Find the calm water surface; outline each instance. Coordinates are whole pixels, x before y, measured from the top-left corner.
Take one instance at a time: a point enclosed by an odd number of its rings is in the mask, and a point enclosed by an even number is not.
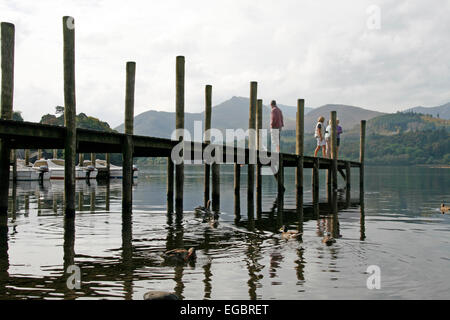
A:
[[[358,171],[353,169],[351,203],[346,203],[344,193],[340,207],[338,232],[341,236],[334,245],[327,247],[321,243],[323,235],[335,225],[326,210],[325,175],[321,173],[321,210],[319,219],[313,218],[309,207],[305,218],[303,241],[283,241],[278,232],[277,217],[270,211],[276,196],[276,185],[273,177],[263,177],[263,216],[248,223],[246,212],[246,174],[241,175],[241,221],[236,221],[234,216],[232,168],[223,168],[221,179],[221,214],[218,226],[212,226],[194,215],[193,208],[201,203],[203,198],[203,182],[202,169],[186,169],[184,207],[186,211],[180,224],[166,214],[166,180],[165,167],[142,170],[133,192],[134,201],[132,217],[123,219],[121,212],[121,180],[108,184],[77,182],[77,213],[74,229],[63,221],[63,182],[47,182],[42,186],[36,183],[19,182],[15,188],[10,188],[10,212],[8,216],[8,230],[2,229],[0,240],[0,299],[38,298],[53,299],[142,299],[144,293],[150,290],[174,291],[185,299],[361,299],[450,298],[450,214],[442,215],[438,208],[443,199],[450,203],[450,169],[407,167],[366,167],[365,205],[359,206]],[[160,254],[169,249],[194,246],[198,251],[195,263],[175,266],[165,264]],[[71,263],[81,267],[81,289],[69,290],[65,284],[69,274],[64,271]],[[381,270],[381,290],[369,290],[366,285],[368,265],[378,265]],[[295,204],[293,171],[286,169],[285,207],[293,209]],[[305,202],[311,203],[310,170],[305,170]],[[294,229],[297,223],[291,210],[286,210],[284,220]],[[340,188],[345,181],[339,180]]]

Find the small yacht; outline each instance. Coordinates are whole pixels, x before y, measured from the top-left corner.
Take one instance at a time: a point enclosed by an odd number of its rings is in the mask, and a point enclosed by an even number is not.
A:
[[[110,164],[110,178],[113,179],[122,179],[123,177],[123,168],[112,164]],[[96,159],[96,168],[100,171],[106,171],[107,169],[107,164],[106,160]],[[133,166],[133,178],[136,179],[138,178],[138,169],[134,164]],[[84,166],[91,165],[91,161],[89,160],[85,160],[84,162]]]
[[[49,173],[50,179],[56,179],[63,180],[65,176],[64,171],[65,173],[65,163],[64,159],[40,159],[35,162],[33,166],[34,167],[38,168],[43,166],[47,166]],[[97,169],[91,166],[87,167],[83,167],[75,166],[75,179],[84,179],[88,178],[91,179],[95,179],[97,175]]]
[[[16,163],[17,165],[17,181],[29,181],[44,180],[48,180],[50,177],[48,166],[45,164],[41,166],[37,166],[25,165],[25,160],[19,158]],[[9,179],[13,181],[13,168],[14,167],[10,166],[10,172]]]

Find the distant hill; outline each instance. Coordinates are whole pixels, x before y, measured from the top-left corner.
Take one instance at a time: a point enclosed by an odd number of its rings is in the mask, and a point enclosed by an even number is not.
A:
[[[385,114],[368,120],[366,126],[366,163],[380,165],[440,164],[450,165],[450,120],[440,119],[420,114],[398,112],[393,114]],[[341,145],[338,157],[351,160],[358,160],[359,154],[359,140],[360,126],[359,125],[349,130],[344,129],[341,139]],[[282,151],[295,153],[295,131],[284,131],[282,139]],[[316,145],[316,141],[312,135],[305,135],[305,155],[312,155]]]
[[[217,105],[212,108],[212,127],[222,130],[229,128],[229,129],[248,128],[249,106],[249,98],[235,96],[230,99],[223,102]],[[150,110],[135,116],[134,121],[134,133],[138,135],[151,136],[169,138],[175,127],[175,113]],[[284,105],[278,105],[283,112],[285,120],[285,125],[291,128],[295,128],[295,121],[296,107]],[[193,134],[194,130],[194,121],[204,121],[204,112],[199,113],[185,113],[185,128]],[[263,128],[269,127],[270,111],[269,106],[263,104]],[[115,128],[118,132],[124,132],[124,127],[122,123],[121,125]],[[305,108],[305,113],[314,110],[311,108]]]
[[[88,129],[102,131],[111,132],[115,132],[109,125],[107,122],[102,121],[97,118],[88,116],[85,113],[81,113],[76,116],[76,122],[78,128]],[[53,125],[64,126],[64,114],[58,116],[51,114],[47,114],[41,117],[40,123],[45,124]]]
[[[450,102],[443,105],[434,107],[424,107],[420,106],[412,108],[405,110],[405,112],[412,112],[431,115],[434,117],[438,117],[442,119],[450,120]]]
[[[358,107],[346,105],[332,104],[329,104],[316,108],[309,112],[305,117],[305,132],[314,132],[314,130],[317,120],[320,116],[324,116],[326,123],[330,118],[330,111],[337,111],[337,117],[340,121],[340,125],[346,130],[350,129],[356,126],[359,126],[361,120],[368,120],[384,114],[384,113],[369,110]]]

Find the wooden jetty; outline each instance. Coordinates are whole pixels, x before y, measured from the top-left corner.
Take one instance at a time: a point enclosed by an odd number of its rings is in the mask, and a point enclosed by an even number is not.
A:
[[[136,62],[126,62],[125,111],[125,130],[123,134],[96,131],[76,128],[75,119],[76,111],[75,76],[75,25],[73,17],[63,17],[64,97],[65,127],[25,122],[12,121],[14,82],[14,54],[15,26],[9,23],[1,23],[1,69],[2,75],[1,94],[0,145],[0,216],[7,215],[8,203],[9,173],[12,149],[64,149],[65,164],[64,205],[66,217],[71,218],[75,217],[75,172],[76,156],[91,152],[91,159],[95,160],[95,153],[106,153],[109,164],[109,153],[121,153],[123,157],[122,206],[124,213],[130,213],[132,206],[132,166],[134,157],[167,157],[167,213],[175,211],[178,217],[182,217],[183,209],[184,163],[173,163],[171,156],[172,151],[180,142],[184,142],[183,156],[192,159],[201,157],[205,148],[212,145],[208,134],[203,143],[184,140],[184,136],[180,134],[177,140],[135,135],[133,129]],[[331,188],[331,207],[333,213],[337,213],[337,183],[338,171],[345,178],[348,197],[351,185],[351,168],[360,168],[360,196],[363,197],[364,165],[365,120],[361,121],[360,162],[337,160],[336,153],[337,132],[336,127],[336,111],[331,112],[332,127],[331,134],[332,148],[331,159],[304,156],[304,99],[298,99],[297,104],[296,131],[296,154],[279,153],[277,212],[279,224],[283,221],[284,168],[291,167],[296,168],[296,215],[299,222],[303,222],[303,192],[304,188],[303,169],[312,168],[313,207],[317,213],[319,206],[319,170],[323,169],[328,170]],[[226,145],[217,146],[223,148],[223,163],[229,163],[229,154],[233,152],[235,209],[236,220],[240,218],[240,160],[237,154],[245,154],[244,164],[248,165],[247,186],[247,197],[248,219],[253,219],[255,208],[258,218],[262,211],[261,164],[259,153],[252,151],[261,149],[259,131],[256,135],[250,131],[247,149]],[[211,199],[213,211],[220,211],[220,162],[205,165],[204,203]],[[184,115],[185,59],[182,55],[176,58],[176,129],[184,129]],[[257,99],[257,82],[250,83],[249,129],[262,129],[262,100]],[[212,86],[208,84],[205,88],[205,131],[211,128],[212,104]],[[254,196],[255,188],[256,180],[256,197]],[[256,162],[252,161],[255,154]],[[212,181],[210,189],[210,176]]]

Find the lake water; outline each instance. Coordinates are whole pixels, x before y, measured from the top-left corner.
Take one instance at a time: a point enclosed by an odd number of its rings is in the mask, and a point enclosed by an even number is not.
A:
[[[0,299],[40,298],[49,299],[142,299],[144,293],[151,290],[173,291],[185,299],[420,299],[450,299],[450,214],[442,215],[438,208],[443,200],[450,202],[450,169],[412,167],[366,167],[365,198],[363,209],[359,204],[358,171],[353,169],[351,203],[343,203],[338,216],[340,236],[332,246],[323,245],[321,239],[333,223],[326,211],[325,175],[321,171],[321,211],[318,220],[306,215],[302,241],[280,239],[276,217],[270,211],[276,196],[276,183],[271,176],[263,176],[263,216],[249,223],[246,219],[246,175],[244,169],[241,176],[241,221],[235,221],[233,199],[233,167],[223,168],[221,178],[221,213],[218,225],[212,226],[196,216],[192,210],[203,200],[203,176],[201,167],[185,169],[184,221],[178,223],[166,214],[166,174],[164,166],[142,171],[133,192],[133,217],[123,219],[121,211],[121,181],[112,181],[108,186],[94,182],[89,185],[84,181],[77,181],[77,209],[74,229],[63,220],[63,182],[30,183],[22,182],[10,190],[10,209],[7,232],[3,227],[0,238]],[[184,265],[168,265],[160,256],[167,249],[193,246],[198,250],[196,262]],[[295,205],[294,186],[294,172],[288,168],[286,172],[285,207],[293,209]],[[366,269],[371,265],[379,266],[381,273],[381,289],[368,290],[366,282],[369,276]],[[65,272],[72,263],[81,269],[81,289],[68,289],[66,282],[70,274]],[[305,202],[311,204],[311,169],[305,171]],[[284,218],[294,230],[297,226],[292,213],[287,209]],[[339,177],[339,187],[343,187],[344,181]]]

